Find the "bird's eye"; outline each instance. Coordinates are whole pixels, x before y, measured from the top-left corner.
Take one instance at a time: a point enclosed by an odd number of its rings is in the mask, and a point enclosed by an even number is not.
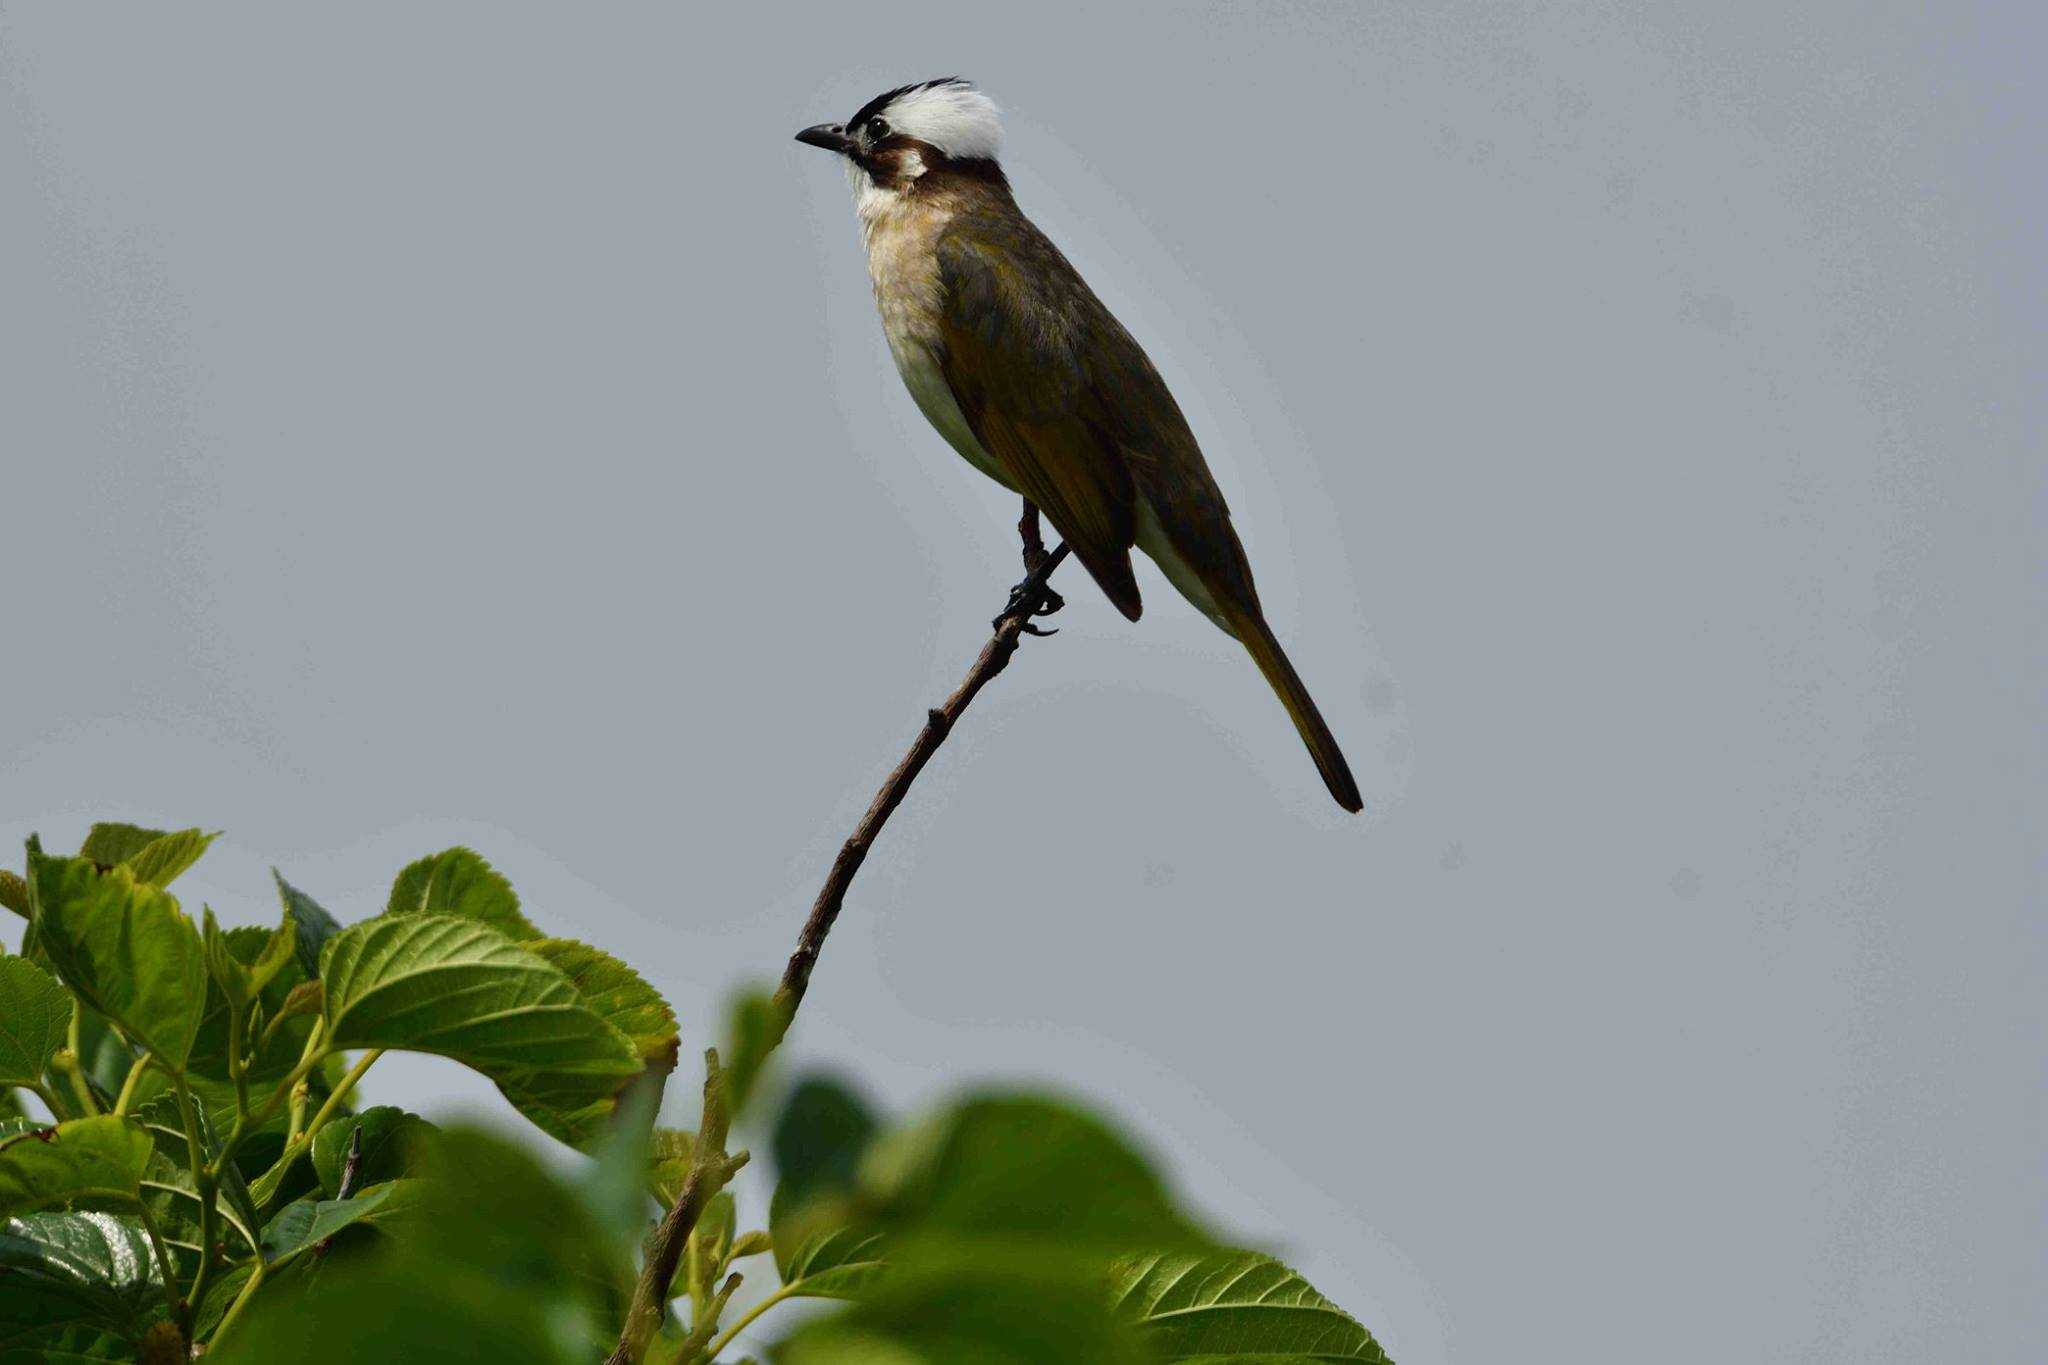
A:
[[[877,117],[871,119],[867,126],[870,140],[878,142],[890,134],[890,126],[885,119]]]

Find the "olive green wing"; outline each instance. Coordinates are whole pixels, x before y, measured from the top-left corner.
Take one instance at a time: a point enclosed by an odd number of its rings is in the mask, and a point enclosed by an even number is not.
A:
[[[1141,600],[1129,557],[1135,534],[1135,491],[1118,445],[1103,428],[1090,374],[1088,341],[1095,321],[1083,302],[1100,308],[1055,248],[1025,223],[975,216],[957,222],[942,235],[936,250],[944,296],[941,323],[941,371],[972,432],[1020,491],[1048,518],[1116,607],[1133,621],[1141,615]]]

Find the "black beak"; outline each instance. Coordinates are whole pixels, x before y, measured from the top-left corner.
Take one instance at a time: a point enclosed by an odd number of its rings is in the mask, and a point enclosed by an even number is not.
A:
[[[828,123],[813,126],[802,130],[795,135],[796,141],[837,153],[844,154],[850,150],[852,144],[842,124]]]

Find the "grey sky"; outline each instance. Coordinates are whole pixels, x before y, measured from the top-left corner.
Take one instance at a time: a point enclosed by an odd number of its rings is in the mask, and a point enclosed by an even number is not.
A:
[[[346,917],[368,913],[408,857],[467,841],[508,872],[536,918],[647,968],[701,1041],[729,982],[776,971],[825,864],[922,713],[962,672],[1015,573],[1012,505],[924,427],[883,352],[841,173],[789,135],[896,82],[961,71],[1005,105],[1018,197],[1153,353],[1230,493],[1271,616],[1352,757],[1369,815],[1339,815],[1247,659],[1141,568],[1150,611],[1130,627],[1075,574],[1067,613],[981,701],[878,848],[820,969],[795,1045],[907,1107],[977,1075],[1049,1080],[1114,1105],[1227,1225],[1278,1242],[1409,1365],[1557,1358],[1601,1363],[2044,1359],[2042,736],[2040,101],[2027,88],[2048,31],[2024,6],[1713,5],[441,6],[0,6],[0,569],[10,617],[0,661],[0,836],[74,840],[93,816],[208,824],[229,836],[182,890],[236,920],[261,916],[270,862]],[[493,1101],[450,1065],[383,1063],[373,1093],[444,1115]]]

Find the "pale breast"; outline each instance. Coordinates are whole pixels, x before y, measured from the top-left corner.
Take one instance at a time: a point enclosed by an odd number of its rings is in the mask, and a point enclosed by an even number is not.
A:
[[[942,373],[938,360],[943,293],[936,257],[937,240],[951,216],[949,208],[868,185],[859,192],[858,207],[876,302],[886,339],[898,372],[921,412],[945,440],[977,469],[1008,486],[1010,481],[972,433]]]

